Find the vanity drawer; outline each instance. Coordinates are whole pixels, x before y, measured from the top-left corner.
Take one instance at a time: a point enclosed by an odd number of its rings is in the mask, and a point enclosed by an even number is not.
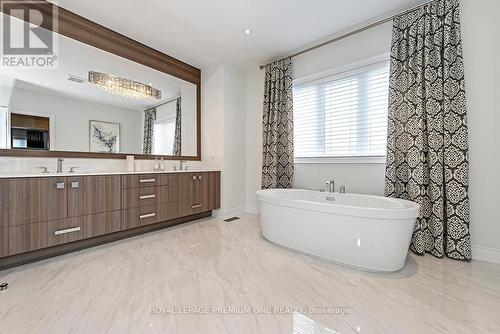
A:
[[[158,203],[165,203],[169,202],[169,186],[158,186],[156,187],[127,188],[122,190],[122,209],[126,209],[140,207],[144,207],[154,205]]]
[[[120,231],[121,224],[120,221],[120,211],[115,211],[98,214],[83,216],[40,223],[30,225],[29,236],[29,249],[34,250],[66,243],[94,237],[97,236]]]
[[[124,230],[137,227],[156,223],[172,219],[172,204],[161,203],[155,205],[140,207],[133,208],[127,209],[122,211],[122,230]]]
[[[0,257],[6,256],[7,254],[7,248],[6,250],[8,243],[7,233],[7,228],[4,228],[0,227]]]
[[[122,188],[128,188],[147,187],[164,185],[168,185],[168,174],[141,174],[137,175],[122,175]]]
[[[0,228],[0,256],[8,256],[17,254],[22,253],[28,251],[28,225],[21,225],[12,227],[4,228]]]

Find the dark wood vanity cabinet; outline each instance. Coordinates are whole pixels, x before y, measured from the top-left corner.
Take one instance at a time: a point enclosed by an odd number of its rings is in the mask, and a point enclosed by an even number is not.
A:
[[[29,220],[30,215],[28,197],[29,190],[28,183],[28,179],[0,179],[0,228],[6,228],[10,226],[16,226],[26,224]]]
[[[220,172],[184,172],[172,173],[118,175],[74,176],[0,179],[0,268],[7,266],[5,258],[26,254],[32,254],[47,248],[113,234],[125,233],[129,230],[158,225],[164,227],[193,219],[202,213],[208,213],[220,207]]]
[[[121,191],[120,175],[109,175],[107,176],[94,176],[72,177],[67,177],[68,209],[68,217],[74,217],[105,212],[119,210],[121,209],[120,201],[121,201],[120,191]]]
[[[174,217],[189,215],[212,210],[220,208],[220,172],[205,172],[203,173],[183,173],[173,179],[170,183],[170,197],[175,198],[175,208]]]
[[[183,173],[160,174],[160,177],[153,175],[144,175],[139,178],[135,175],[131,176],[127,175],[122,176],[122,207],[123,211],[122,218],[122,227],[126,229],[147,225],[204,212],[210,211],[220,207],[220,199],[211,198],[211,196],[220,196],[220,172],[202,172],[198,173],[182,172]]]
[[[64,177],[44,177],[42,178],[34,178],[28,179],[29,190],[29,194],[26,199],[29,205],[29,222],[33,223],[65,218],[67,217],[67,179]]]

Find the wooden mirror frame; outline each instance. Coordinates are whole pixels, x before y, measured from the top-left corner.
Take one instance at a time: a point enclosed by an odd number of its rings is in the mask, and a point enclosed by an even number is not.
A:
[[[146,66],[196,85],[196,133],[197,151],[196,156],[153,155],[128,153],[73,152],[69,151],[47,151],[16,149],[0,149],[0,156],[29,157],[48,157],[83,158],[123,159],[128,155],[133,155],[138,159],[153,159],[162,157],[167,160],[180,160],[201,161],[201,70],[116,32],[63,8],[44,0],[39,0],[34,2],[20,2],[17,6],[27,9],[34,9],[39,11],[46,17],[52,18],[55,11],[57,13],[58,27],[56,33]],[[45,28],[54,32],[53,27],[41,25]],[[13,1],[0,0],[1,4]],[[19,18],[24,20],[24,16]],[[4,10],[4,14],[8,15]]]

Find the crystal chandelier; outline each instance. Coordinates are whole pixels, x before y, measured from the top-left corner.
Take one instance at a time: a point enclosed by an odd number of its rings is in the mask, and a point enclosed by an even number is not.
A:
[[[88,76],[89,82],[94,84],[105,91],[114,94],[130,98],[144,100],[150,100],[154,99],[159,100],[161,99],[161,91],[149,85],[139,82],[115,76],[103,73],[93,71],[89,71]]]

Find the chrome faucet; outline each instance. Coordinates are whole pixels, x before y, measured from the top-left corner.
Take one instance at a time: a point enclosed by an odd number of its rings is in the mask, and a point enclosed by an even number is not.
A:
[[[60,158],[58,158],[57,161],[57,173],[62,173],[63,171],[63,163],[64,159]]]
[[[325,192],[334,193],[335,191],[335,184],[334,180],[329,180],[331,181],[327,181],[325,185]]]
[[[187,162],[186,160],[180,160],[180,169],[178,170],[183,170],[183,164]]]

